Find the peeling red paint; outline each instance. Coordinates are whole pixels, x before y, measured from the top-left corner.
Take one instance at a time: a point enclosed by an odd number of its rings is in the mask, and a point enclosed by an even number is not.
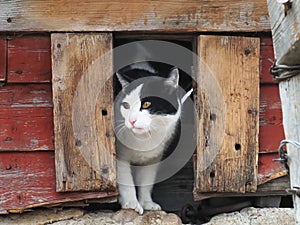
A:
[[[115,195],[117,193],[99,193],[95,192],[77,193],[56,193],[55,188],[55,169],[54,162],[52,96],[51,85],[50,40],[49,36],[29,36],[9,40],[8,62],[9,74],[9,82],[15,82],[20,84],[11,83],[0,88],[0,214],[15,210],[22,210],[30,207],[67,201],[74,201],[83,199],[103,197]],[[260,71],[261,84],[260,93],[260,134],[259,139],[260,149],[258,171],[259,183],[263,183],[277,176],[284,176],[284,171],[280,164],[272,160],[277,157],[277,148],[280,140],[284,138],[282,123],[281,107],[277,84],[269,74],[270,60],[274,58],[271,38],[261,38]],[[44,82],[47,84],[38,84]]]

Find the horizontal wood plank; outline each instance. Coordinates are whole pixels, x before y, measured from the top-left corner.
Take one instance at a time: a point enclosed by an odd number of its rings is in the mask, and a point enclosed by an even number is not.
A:
[[[288,187],[289,189],[290,184],[288,176],[283,176],[278,178],[259,185],[256,192],[238,193],[195,193],[194,196],[196,201],[198,201],[209,198],[218,197],[248,197],[253,196],[251,197],[264,196],[283,196],[287,195],[286,190]]]
[[[0,87],[0,151],[23,151],[46,150],[54,150],[53,141],[53,114],[52,95],[51,84],[38,84],[30,85],[18,84],[10,85]]]
[[[11,212],[21,212],[27,209],[34,207],[81,200],[97,198],[103,198],[112,196],[116,196],[116,193],[110,192],[95,192],[59,193],[55,192],[55,186],[56,182],[55,178],[54,151],[50,151],[48,152],[30,152],[22,153],[12,152],[0,153],[0,203],[0,214]]]
[[[54,149],[53,144],[53,129],[52,108],[49,107],[45,108],[34,108],[30,107],[28,108],[0,108],[1,112],[0,119],[0,151],[27,151],[46,150],[50,150]]]
[[[52,88],[51,84],[11,84],[0,87],[0,107],[3,106],[19,107],[26,106],[38,106],[51,107],[53,106],[52,99]]]
[[[6,55],[7,47],[7,40],[5,39],[0,39],[0,82],[6,80],[6,59],[7,53]]]
[[[284,139],[284,134],[283,129],[282,118],[281,103],[279,93],[279,88],[277,84],[270,85],[260,85],[260,112],[259,116],[260,118],[260,128],[259,137],[260,151],[261,153],[272,152],[276,152],[279,145],[280,141]]]
[[[12,39],[8,41],[8,66],[7,64],[8,76],[7,81],[10,83],[37,83],[44,82],[49,83],[51,80],[51,51],[50,36],[25,36],[23,37],[17,37]]]
[[[270,31],[266,1],[257,0],[225,0],[205,1],[191,0],[149,1],[145,0],[139,1],[134,0],[126,1],[116,0],[118,1],[102,1],[92,0],[86,1],[74,0],[62,1],[56,0],[52,1],[36,0],[17,0],[13,1],[0,1],[0,26],[2,31],[106,31],[154,31],[175,32],[216,31],[241,31],[245,32]]]

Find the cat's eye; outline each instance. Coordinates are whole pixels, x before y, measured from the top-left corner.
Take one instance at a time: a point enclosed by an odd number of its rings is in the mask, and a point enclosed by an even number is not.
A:
[[[125,109],[129,109],[130,108],[130,104],[127,102],[123,102],[122,105]]]
[[[145,102],[144,102],[142,106],[143,109],[146,109],[150,107],[151,103],[152,102],[147,102],[149,101]]]

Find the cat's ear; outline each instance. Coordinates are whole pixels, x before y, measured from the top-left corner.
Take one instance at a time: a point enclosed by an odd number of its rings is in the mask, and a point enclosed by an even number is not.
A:
[[[166,83],[175,87],[177,87],[179,82],[179,72],[178,68],[173,68],[169,74],[169,76],[166,81]]]
[[[116,75],[118,79],[121,84],[122,87],[124,87],[128,85],[130,83],[126,81],[120,73],[116,72]]]

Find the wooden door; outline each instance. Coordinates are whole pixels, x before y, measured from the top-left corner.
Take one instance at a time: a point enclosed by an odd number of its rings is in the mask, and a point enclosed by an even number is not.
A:
[[[52,54],[54,119],[55,143],[56,182],[56,188],[58,192],[71,191],[116,191],[115,147],[115,139],[112,125],[113,113],[113,102],[112,79],[113,72],[112,59],[112,34],[108,33],[97,33],[93,34],[75,33],[59,33],[51,35]]]
[[[256,191],[257,185],[258,136],[259,124],[259,48],[260,44],[258,38],[226,36],[203,36],[198,37],[198,52],[200,59],[198,76],[197,80],[198,84],[197,98],[196,98],[199,122],[198,127],[198,139],[195,182],[195,199],[203,199],[208,192],[244,193]]]

